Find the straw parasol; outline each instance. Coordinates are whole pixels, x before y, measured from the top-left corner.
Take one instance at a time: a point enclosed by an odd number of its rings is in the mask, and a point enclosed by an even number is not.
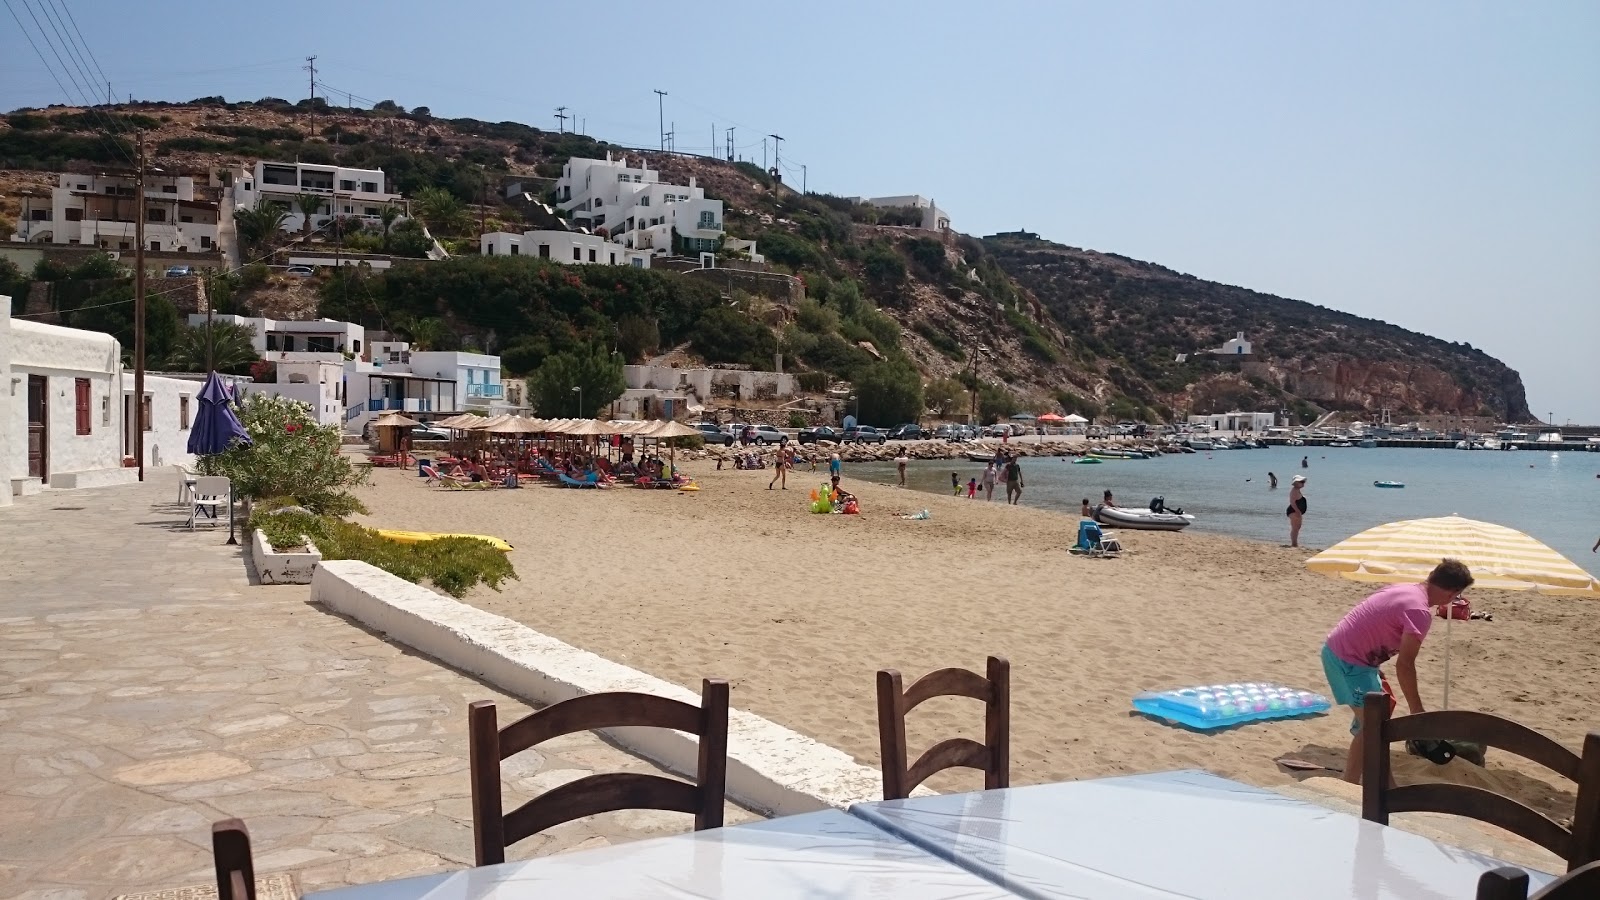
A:
[[[1600,600],[1600,581],[1553,549],[1522,532],[1504,526],[1453,516],[1405,520],[1374,527],[1341,541],[1307,560],[1307,568],[1316,573],[1369,583],[1416,583],[1425,581],[1434,566],[1446,557],[1460,560],[1472,570],[1475,588],[1535,592]],[[1444,705],[1448,709],[1451,616],[1446,613]]]
[[[486,418],[480,417],[474,417],[477,421],[463,423],[462,428],[471,431],[483,431],[492,426],[497,425],[512,418],[508,413]]]
[[[643,437],[668,441],[671,462],[674,473],[676,473],[675,456],[675,450],[676,438],[701,435],[700,430],[671,420],[652,423],[651,427],[639,433]]]
[[[537,422],[514,415],[510,415],[495,423],[478,430],[486,433],[497,434],[528,434],[536,432],[539,427]]]
[[[379,416],[370,423],[374,427],[408,427],[422,424],[417,420],[413,419],[399,412],[391,411]]]
[[[608,435],[614,432],[610,426],[591,419],[586,419],[573,422],[562,429],[560,433],[567,436],[593,436]]]

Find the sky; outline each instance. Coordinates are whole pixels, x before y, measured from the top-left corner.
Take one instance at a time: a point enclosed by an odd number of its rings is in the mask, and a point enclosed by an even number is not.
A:
[[[147,100],[305,98],[310,87],[303,57],[315,54],[320,93],[335,103],[391,100],[441,116],[520,121],[553,131],[559,106],[589,135],[623,144],[656,146],[659,108],[681,151],[720,150],[730,126],[740,157],[763,161],[762,135],[779,135],[786,181],[842,196],[916,194],[933,198],[965,234],[1025,229],[1061,243],[1149,260],[1186,273],[1367,316],[1482,349],[1521,371],[1536,416],[1600,425],[1600,11],[1590,0],[1301,4],[1274,2],[957,2],[953,0],[755,3],[704,7],[630,2],[276,2],[266,17],[260,5],[168,0],[154,16],[141,4],[95,0],[0,0],[0,110],[65,102],[89,93]],[[90,54],[76,88],[29,17],[53,37],[51,11],[68,33],[75,23]],[[50,65],[41,64],[23,34],[32,35]]]

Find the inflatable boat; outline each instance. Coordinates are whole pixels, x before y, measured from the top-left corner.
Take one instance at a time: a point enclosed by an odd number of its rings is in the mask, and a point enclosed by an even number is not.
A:
[[[1149,509],[1109,507],[1102,504],[1095,507],[1095,519],[1104,525],[1131,530],[1146,530],[1179,531],[1191,524],[1196,518],[1192,515],[1167,511],[1156,512]]]
[[[1405,482],[1380,480],[1373,482],[1374,487],[1381,488],[1397,489],[1405,487]]]

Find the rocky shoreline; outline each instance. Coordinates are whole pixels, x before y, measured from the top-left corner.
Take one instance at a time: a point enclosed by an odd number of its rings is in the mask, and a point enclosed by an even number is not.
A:
[[[844,462],[891,462],[903,453],[910,460],[966,459],[969,454],[989,455],[1001,450],[1020,457],[1053,457],[1084,456],[1091,452],[1116,449],[1153,449],[1153,445],[1134,441],[1104,440],[1086,441],[1081,438],[1029,440],[1003,443],[997,440],[984,440],[960,443],[937,440],[896,442],[879,445],[841,444],[826,441],[797,446],[798,459],[806,462],[824,460],[837,452]],[[731,460],[736,456],[759,456],[770,462],[780,450],[777,446],[762,447],[714,446],[695,452],[694,458]]]

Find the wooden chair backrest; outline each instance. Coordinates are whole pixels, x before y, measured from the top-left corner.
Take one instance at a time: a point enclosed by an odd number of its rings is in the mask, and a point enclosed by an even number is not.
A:
[[[1363,818],[1387,825],[1390,813],[1420,811],[1460,815],[1496,825],[1544,847],[1566,860],[1570,871],[1600,858],[1600,731],[1587,734],[1581,758],[1548,737],[1511,720],[1478,711],[1449,710],[1392,718],[1386,694],[1370,693],[1364,698],[1362,726],[1363,744]],[[1391,788],[1390,743],[1418,740],[1466,740],[1511,752],[1551,769],[1578,784],[1572,829],[1567,829],[1543,814],[1511,798],[1477,787],[1457,784],[1425,783]]]
[[[478,701],[469,705],[469,742],[476,865],[504,863],[506,847],[550,827],[588,815],[624,809],[655,809],[693,813],[695,830],[722,827],[726,777],[729,687],[725,679],[704,679],[700,707],[668,698],[631,692],[593,694],[566,700],[525,716],[502,729],[498,727],[494,702]],[[650,774],[630,773],[593,774],[555,788],[502,815],[501,761],[552,738],[580,731],[628,726],[669,728],[697,735],[700,743],[695,784]]]
[[[925,675],[903,690],[901,673],[888,669],[877,672],[877,693],[881,758],[885,800],[903,799],[933,774],[952,767],[974,767],[985,771],[985,789],[1006,788],[1009,784],[1009,712],[1010,700],[1009,661],[993,656],[987,658],[987,677],[961,668],[943,668]],[[909,711],[935,696],[964,696],[985,702],[985,740],[981,744],[968,738],[953,738],[936,743],[908,767],[905,718]]]
[[[1502,867],[1483,874],[1478,882],[1476,900],[1592,900],[1600,896],[1600,860],[1575,869],[1548,885],[1530,898],[1528,893],[1530,880],[1525,872],[1515,867]]]
[[[236,818],[220,820],[212,825],[213,852],[219,900],[256,900],[256,894],[252,855],[248,831],[244,823]]]

